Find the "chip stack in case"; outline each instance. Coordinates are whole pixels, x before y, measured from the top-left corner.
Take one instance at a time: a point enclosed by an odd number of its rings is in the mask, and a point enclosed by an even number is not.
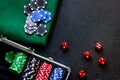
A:
[[[40,60],[39,60],[35,58],[31,58],[28,60],[27,67],[24,69],[21,80],[33,80],[35,77],[38,71],[40,63]]]
[[[43,62],[40,67],[36,77],[35,80],[48,80],[50,74],[52,69],[52,65],[45,62]]]
[[[10,68],[9,68],[11,72],[13,72],[15,74],[19,75],[22,71],[25,65],[27,60],[27,56],[25,54],[18,52],[16,55]]]
[[[65,72],[62,68],[58,67],[56,68],[52,71],[52,72],[50,76],[50,79],[48,80],[63,80],[65,73]]]

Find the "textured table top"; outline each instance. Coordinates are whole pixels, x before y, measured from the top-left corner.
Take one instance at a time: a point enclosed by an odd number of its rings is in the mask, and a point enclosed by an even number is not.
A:
[[[56,17],[51,32],[47,41],[47,45],[44,49],[38,46],[29,44],[25,44],[25,45],[34,47],[41,55],[48,57],[50,56],[54,58],[55,60],[64,64],[71,67],[72,71],[71,75],[69,80],[80,80],[79,76],[77,74],[78,71],[82,69],[86,70],[87,75],[87,79],[85,80],[120,80],[120,30],[120,1],[118,0],[62,0],[59,2],[59,6],[58,8]],[[6,78],[8,77],[15,80],[12,74],[7,70],[9,66],[4,60],[4,57],[1,57],[2,56],[4,56],[5,52],[13,49],[10,47],[0,43],[0,56],[1,58],[0,63],[0,74],[4,75],[9,74],[11,74],[6,76]],[[64,41],[68,41],[70,45],[69,50],[65,52],[61,50],[61,42],[63,42]],[[95,51],[94,46],[94,45],[97,40],[103,44],[103,50],[100,52]],[[97,61],[100,56],[107,58],[107,65],[103,67],[100,66]],[[83,56],[83,52],[87,50],[92,53],[92,59],[87,61],[88,60],[85,60]],[[5,72],[3,74],[2,70],[3,71]]]

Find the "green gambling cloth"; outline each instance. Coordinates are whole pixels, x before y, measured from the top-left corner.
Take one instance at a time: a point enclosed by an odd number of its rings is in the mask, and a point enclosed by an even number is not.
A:
[[[26,19],[26,17],[28,16],[24,15],[23,10],[24,12],[24,5],[28,4],[31,1],[27,0],[11,0],[13,1],[9,0],[0,0],[0,35],[2,35],[8,37],[8,38],[20,41],[27,43],[29,43],[41,45],[45,46],[46,45],[46,41],[51,28],[52,24],[55,14],[58,3],[58,0],[47,0],[47,7],[44,9],[50,11],[52,15],[52,20],[46,24],[48,32],[45,36],[41,37],[36,35],[36,33],[32,35],[27,35],[24,31],[24,27]]]

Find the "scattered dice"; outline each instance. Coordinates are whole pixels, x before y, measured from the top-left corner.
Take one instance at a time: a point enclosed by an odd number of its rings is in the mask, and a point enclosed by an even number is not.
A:
[[[89,51],[85,51],[84,54],[83,54],[86,59],[90,59],[91,57],[91,53]]]
[[[94,46],[96,50],[100,51],[102,48],[102,44],[98,42],[96,42],[96,44]]]
[[[106,59],[102,57],[101,56],[98,60],[98,61],[101,65],[105,65],[106,63]]]
[[[80,70],[78,73],[79,77],[83,79],[84,78],[86,77],[86,72],[84,70]]]
[[[63,50],[65,50],[69,48],[69,46],[68,42],[62,42],[61,46]]]

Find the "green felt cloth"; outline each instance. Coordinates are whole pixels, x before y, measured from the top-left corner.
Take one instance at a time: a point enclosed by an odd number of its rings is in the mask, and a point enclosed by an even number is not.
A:
[[[48,23],[47,24],[46,23],[48,32],[45,36],[41,37],[37,36],[36,33],[32,35],[29,35],[25,34],[24,30],[24,26],[26,19],[27,15],[26,17],[23,12],[24,6],[25,5],[29,3],[31,1],[27,0],[0,0],[0,34],[9,38],[12,39],[28,43],[36,44],[40,45],[44,45],[44,46],[46,45],[46,41],[51,28],[54,17],[56,11],[58,0],[47,0],[48,3],[46,8],[44,9],[50,11],[52,14],[52,20]]]

